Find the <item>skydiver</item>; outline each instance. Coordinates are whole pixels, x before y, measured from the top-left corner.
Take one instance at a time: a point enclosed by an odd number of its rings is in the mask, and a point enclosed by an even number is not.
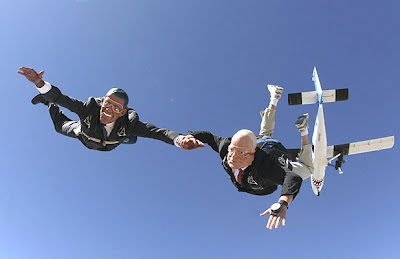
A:
[[[57,132],[66,136],[79,139],[87,148],[102,151],[110,151],[122,144],[132,144],[136,143],[138,137],[152,138],[189,150],[199,147],[204,147],[203,143],[192,136],[184,136],[179,133],[172,130],[157,127],[150,123],[140,121],[138,115],[135,110],[127,107],[129,100],[128,96],[124,90],[117,88],[110,89],[104,97],[100,98],[89,97],[88,101],[85,102],[62,94],[58,88],[42,79],[44,71],[37,73],[34,69],[26,67],[20,67],[18,73],[26,77],[30,82],[34,83],[40,93],[33,98],[31,102],[35,105],[39,103],[45,104],[49,109],[50,116]],[[79,121],[74,121],[68,118],[59,108],[59,106],[65,107],[79,116]]]
[[[260,112],[262,119],[260,132],[257,138],[252,131],[244,129],[239,131],[231,138],[224,138],[207,131],[190,132],[195,138],[209,145],[214,151],[218,152],[222,160],[222,164],[229,176],[233,184],[237,187],[238,191],[245,192],[256,195],[267,195],[272,193],[276,190],[278,185],[282,185],[282,189],[280,199],[259,216],[264,216],[270,214],[266,227],[271,230],[279,227],[280,221],[284,227],[286,224],[286,213],[289,205],[297,195],[300,189],[302,181],[310,176],[313,171],[312,152],[308,137],[308,123],[309,115],[305,114],[299,117],[295,124],[301,134],[301,149],[299,157],[299,162],[290,162],[288,159],[288,153],[281,143],[272,137],[275,126],[275,117],[276,107],[284,88],[273,85],[268,85],[268,89],[270,93],[270,101],[269,105],[265,110]]]

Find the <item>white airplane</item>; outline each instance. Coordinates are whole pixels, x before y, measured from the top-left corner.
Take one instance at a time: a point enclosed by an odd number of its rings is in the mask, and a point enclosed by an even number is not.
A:
[[[322,90],[322,89],[316,68],[314,67],[312,80],[313,79],[315,87],[315,91],[289,94],[288,97],[289,105],[310,104],[318,103],[318,113],[316,117],[312,139],[313,149],[313,159],[314,171],[310,178],[311,180],[311,185],[314,193],[319,196],[322,188],[324,184],[326,167],[334,160],[336,159],[335,168],[341,175],[343,172],[341,167],[345,160],[343,160],[343,156],[368,152],[392,148],[394,144],[394,136],[344,144],[341,145],[327,146],[327,140],[323,109],[323,103],[347,100],[348,98],[348,89]],[[298,157],[299,149],[289,149],[290,156],[293,162]]]

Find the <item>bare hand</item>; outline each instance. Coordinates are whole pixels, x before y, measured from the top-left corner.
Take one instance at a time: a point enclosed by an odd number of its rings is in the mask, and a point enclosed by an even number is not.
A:
[[[188,136],[184,136],[179,142],[178,140],[178,145],[186,150],[191,150],[195,149],[199,147],[205,147],[205,144],[201,142],[202,141],[196,139],[195,137],[191,135],[186,135]]]
[[[280,212],[279,212],[277,216],[271,215],[271,210],[270,208],[259,215],[261,216],[265,216],[269,214],[270,214],[267,225],[266,227],[271,230],[275,227],[276,228],[278,228],[281,221],[282,221],[282,226],[285,226],[286,224],[286,214],[287,208],[286,206],[282,206],[282,208]]]
[[[38,73],[32,68],[26,67],[20,67],[18,73],[26,77],[28,80],[36,85],[38,85],[43,81],[42,77],[44,73],[44,71],[43,70]]]

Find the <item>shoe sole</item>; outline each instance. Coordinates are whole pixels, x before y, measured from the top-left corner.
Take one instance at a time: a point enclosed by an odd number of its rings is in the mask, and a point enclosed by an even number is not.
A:
[[[307,113],[308,114],[304,114],[298,117],[298,119],[295,123],[295,126],[299,129],[301,129],[308,128],[308,124],[309,114]]]
[[[272,85],[267,85],[268,91],[269,91],[271,96],[273,96],[278,99],[282,97],[281,96],[283,92],[283,87]]]

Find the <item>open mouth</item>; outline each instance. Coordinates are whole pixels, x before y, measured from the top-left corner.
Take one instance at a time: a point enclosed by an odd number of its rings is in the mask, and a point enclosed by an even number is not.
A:
[[[104,115],[108,117],[112,117],[112,115],[108,114],[105,112],[103,112],[103,116]]]

